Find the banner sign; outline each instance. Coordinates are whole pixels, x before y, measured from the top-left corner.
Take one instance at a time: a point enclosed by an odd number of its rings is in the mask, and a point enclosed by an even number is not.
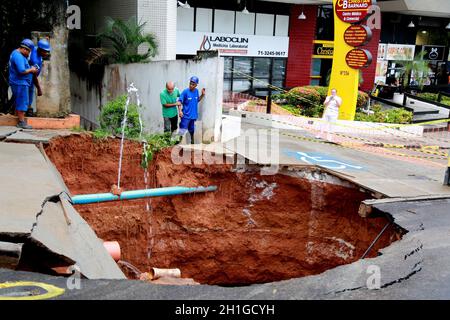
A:
[[[346,23],[358,23],[362,21],[367,17],[369,7],[376,1],[368,0],[337,0],[335,6],[335,10],[336,14],[340,20]]]
[[[350,51],[349,51],[346,56],[346,61],[348,66],[354,69],[360,69],[368,67],[371,63],[372,61],[372,57],[371,53],[367,50],[363,49],[354,49]]]
[[[387,45],[388,44],[379,44],[378,49],[377,60],[384,60],[386,59]]]
[[[235,56],[258,57],[273,57],[288,58],[289,37],[258,36],[252,35],[225,34],[197,32],[177,31],[177,45],[176,54],[181,55],[195,55],[199,51],[208,51],[217,50],[221,56]]]
[[[372,32],[369,27],[368,27],[364,25],[350,25],[346,30],[344,34],[344,40],[349,46],[358,47],[365,45],[372,39]]]
[[[386,60],[390,60],[409,61],[414,61],[415,45],[409,45],[393,44],[389,44],[388,43],[387,48]]]

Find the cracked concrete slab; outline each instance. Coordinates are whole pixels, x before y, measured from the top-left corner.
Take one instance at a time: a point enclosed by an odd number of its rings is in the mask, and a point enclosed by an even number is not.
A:
[[[65,256],[76,262],[82,274],[90,279],[125,279],[125,276],[103,246],[102,242],[96,235],[87,223],[76,211],[66,199],[62,198],[59,203],[48,202],[45,204],[41,215],[38,217],[36,226],[31,234],[32,239],[58,255]]]
[[[218,299],[223,300],[243,300],[330,299],[369,299],[392,300],[417,299],[450,299],[450,257],[448,253],[450,248],[450,199],[440,199],[397,203],[383,204],[383,212],[391,214],[394,219],[401,213],[405,219],[397,221],[401,227],[408,228],[408,232],[401,240],[382,250],[381,255],[375,258],[361,260],[329,270],[321,274],[302,278],[244,287],[223,287],[203,285],[197,286],[161,286],[138,281],[120,280],[81,280],[81,290],[68,291],[57,299],[125,299],[202,300]],[[66,279],[36,274],[4,270],[0,270],[0,281],[15,280],[27,280],[40,281],[64,287]],[[379,283],[371,282],[371,276],[379,274]]]
[[[32,143],[45,143],[45,144],[49,143],[50,138],[36,135],[31,133],[20,131],[6,137],[5,141],[8,142]]]
[[[2,140],[8,136],[15,133],[16,132],[20,130],[19,128],[10,126],[0,126],[0,140]]]
[[[33,225],[36,221],[36,216],[42,209],[44,203],[47,198],[57,195],[64,191],[62,187],[57,183],[51,173],[47,164],[38,149],[34,145],[7,143],[0,143],[0,182],[0,204],[0,235],[8,237],[26,237],[30,234]]]

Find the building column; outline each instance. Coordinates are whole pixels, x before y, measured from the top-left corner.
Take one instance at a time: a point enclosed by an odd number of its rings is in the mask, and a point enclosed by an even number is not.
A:
[[[289,32],[289,51],[287,64],[286,87],[290,87],[301,86],[310,84],[310,78],[312,58],[316,28],[318,7],[315,5],[295,5],[291,8]],[[307,18],[304,20],[299,20],[298,17],[303,11]]]
[[[157,0],[137,0],[138,7],[137,10],[138,21],[147,22],[144,29],[145,33],[151,33],[155,35],[158,43],[158,55],[151,60],[176,60],[176,41],[177,19],[177,1]]]

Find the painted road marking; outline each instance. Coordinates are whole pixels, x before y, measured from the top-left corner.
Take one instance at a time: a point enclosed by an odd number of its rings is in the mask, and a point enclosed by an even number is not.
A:
[[[12,282],[0,283],[0,300],[41,300],[50,299],[62,295],[65,291],[64,289],[48,284],[44,283],[34,282],[25,282],[21,281],[19,282]],[[12,296],[1,296],[1,289],[16,288],[23,288],[25,287],[31,287],[40,288],[46,291],[46,293],[34,295]],[[27,292],[31,292],[28,289]]]
[[[364,167],[348,163],[331,157],[320,153],[314,153],[298,152],[287,150],[289,151],[285,151],[285,154],[291,157],[293,157],[308,164],[314,165],[318,165],[328,169],[339,170],[343,170],[347,169],[354,170],[360,170]]]

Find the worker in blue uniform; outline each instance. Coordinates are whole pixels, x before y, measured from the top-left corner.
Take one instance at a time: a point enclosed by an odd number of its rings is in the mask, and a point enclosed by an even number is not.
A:
[[[31,67],[28,59],[34,48],[34,44],[32,40],[28,39],[24,39],[21,43],[19,48],[16,49],[11,53],[9,63],[9,84],[13,93],[14,104],[16,113],[19,119],[18,125],[17,126],[24,129],[32,129],[25,121],[25,112],[27,111],[29,104],[29,89],[32,84],[33,79],[33,75],[39,71],[35,66]]]
[[[32,104],[34,99],[35,93],[35,87],[37,90],[37,96],[42,96],[43,94],[39,81],[39,77],[42,71],[43,60],[47,60],[50,55],[51,51],[51,47],[49,42],[45,39],[38,40],[38,45],[33,50],[30,55],[30,60],[29,58],[30,65],[36,67],[39,71],[33,75],[32,85],[30,86],[29,95],[29,105],[28,109],[27,116],[32,116],[33,114]]]

